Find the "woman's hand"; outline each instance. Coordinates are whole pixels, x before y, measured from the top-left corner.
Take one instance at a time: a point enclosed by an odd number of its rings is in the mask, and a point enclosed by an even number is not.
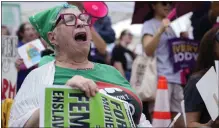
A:
[[[87,97],[95,96],[99,89],[98,88],[94,81],[83,77],[81,76],[78,75],[74,76],[66,82],[66,85],[71,86],[71,87],[80,89],[80,90],[85,92]]]
[[[207,123],[206,122],[206,126],[210,127],[214,122],[211,120]]]
[[[16,60],[15,65],[18,71],[20,70],[20,65],[24,63],[23,61],[24,60],[20,58]]]
[[[188,39],[189,37],[189,33],[187,32],[181,32],[180,35],[181,39],[182,38]]]
[[[167,28],[168,28],[170,24],[170,20],[166,18],[162,20],[162,25],[160,29],[160,32],[163,33],[166,29]]]

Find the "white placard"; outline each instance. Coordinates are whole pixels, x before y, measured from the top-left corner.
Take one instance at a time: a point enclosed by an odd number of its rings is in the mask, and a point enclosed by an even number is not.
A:
[[[17,74],[17,70],[15,66],[15,63],[17,55],[17,46],[18,38],[15,36],[2,36],[1,42],[2,44],[2,52],[1,50],[2,56],[2,93],[2,98],[0,99],[4,100],[7,98],[14,98],[15,94],[16,94],[16,90]]]
[[[190,19],[193,13],[191,12],[188,13],[180,17],[173,21],[172,21],[170,25],[173,30],[175,33],[177,37],[180,37],[180,33],[183,32],[188,32],[191,26],[191,21]]]
[[[25,66],[28,68],[29,68],[39,63],[41,58],[41,51],[45,50],[45,47],[44,47],[39,39],[37,39],[35,40],[30,42],[18,48],[18,52],[21,57],[24,61]]]
[[[208,71],[199,81],[196,85],[197,88],[203,100],[210,115],[213,121],[215,121],[215,120],[219,115],[218,97],[218,87],[219,89],[217,75],[215,71],[213,65]]]

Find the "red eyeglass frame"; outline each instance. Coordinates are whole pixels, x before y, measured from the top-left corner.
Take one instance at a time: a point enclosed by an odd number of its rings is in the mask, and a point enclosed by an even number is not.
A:
[[[64,13],[64,14],[60,14],[60,15],[55,24],[55,28],[56,27],[58,23],[59,23],[61,19],[63,20],[66,26],[75,26],[77,23],[78,19],[81,19],[77,17],[79,17],[84,14],[85,14],[89,16],[90,23],[88,24],[84,24],[84,26],[91,26],[92,22],[91,21],[92,18],[90,14],[86,13],[82,13],[77,16],[75,14],[71,13]],[[67,25],[64,19],[64,16],[67,15],[75,15],[73,16],[77,19],[76,20],[74,25]]]

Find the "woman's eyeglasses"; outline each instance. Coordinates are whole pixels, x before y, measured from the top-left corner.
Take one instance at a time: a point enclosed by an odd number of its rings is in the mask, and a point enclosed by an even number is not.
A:
[[[59,22],[60,22],[61,18],[64,22],[66,26],[73,26],[77,25],[78,20],[76,19],[80,19],[83,23],[83,25],[88,26],[92,25],[91,24],[91,16],[89,14],[85,13],[81,13],[81,14],[77,16],[71,13],[64,13],[66,14],[61,14],[57,20],[55,25],[56,27]]]

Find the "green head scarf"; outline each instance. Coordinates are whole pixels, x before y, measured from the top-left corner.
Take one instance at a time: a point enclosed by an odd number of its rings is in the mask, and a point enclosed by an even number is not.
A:
[[[55,27],[55,22],[60,11],[64,8],[77,8],[76,6],[70,5],[66,3],[67,4],[65,4],[61,6],[57,6],[44,11],[38,13],[30,17],[29,18],[30,22],[40,35],[53,49],[54,47],[50,42],[48,39],[47,34],[48,32],[53,31],[53,30]]]

